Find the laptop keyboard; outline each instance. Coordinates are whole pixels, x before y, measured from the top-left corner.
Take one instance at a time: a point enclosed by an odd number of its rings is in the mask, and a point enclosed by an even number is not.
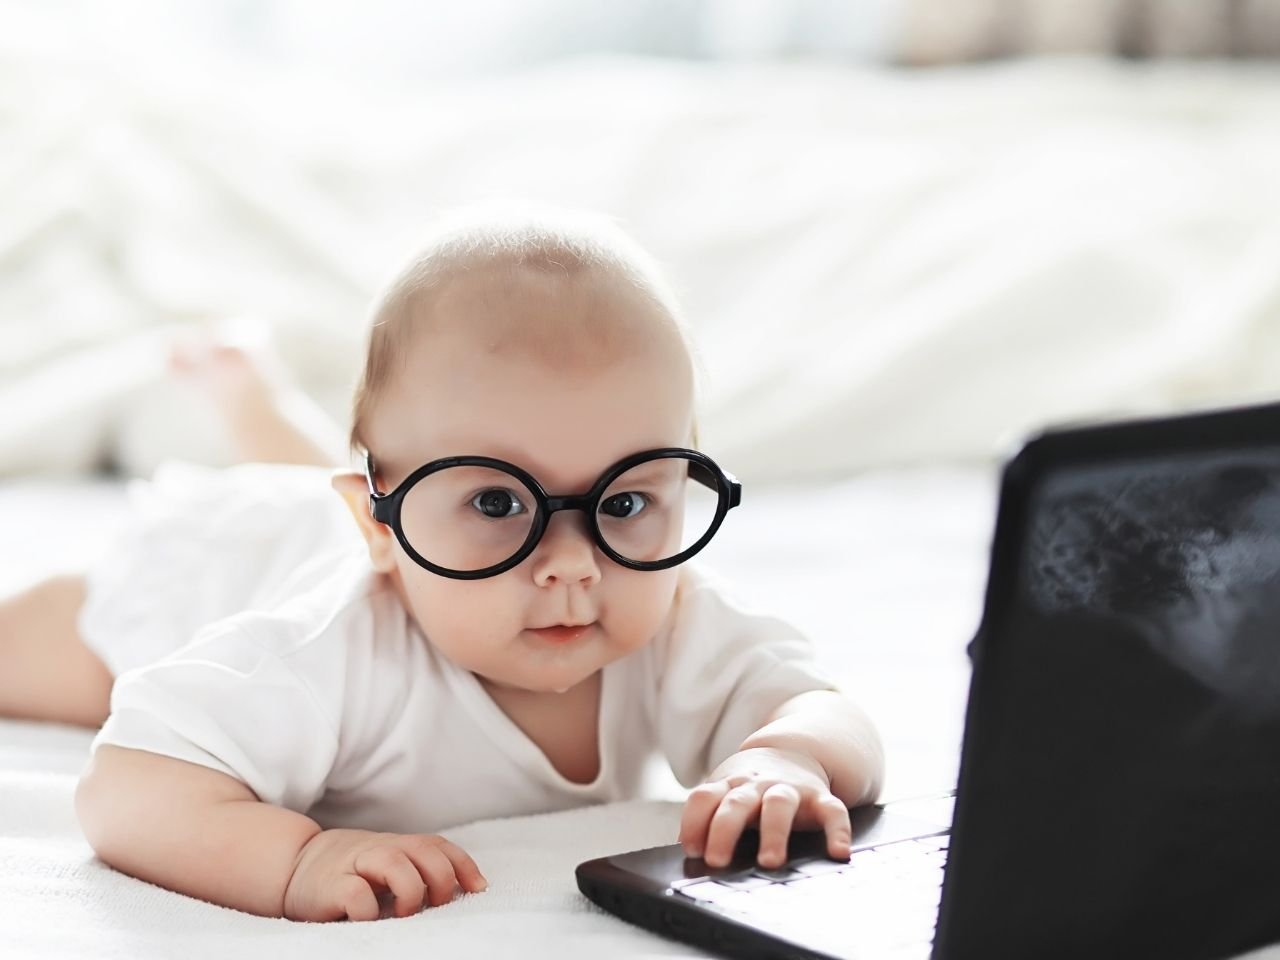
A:
[[[756,867],[750,871],[672,883],[674,892],[773,934],[817,950],[845,956],[929,957],[950,838],[943,835],[893,843],[855,852],[848,862],[814,859],[794,861],[775,871]]]

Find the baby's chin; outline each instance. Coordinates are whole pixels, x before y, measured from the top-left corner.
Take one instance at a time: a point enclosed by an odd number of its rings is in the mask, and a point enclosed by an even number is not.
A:
[[[550,693],[561,694],[568,692],[591,678],[602,669],[607,659],[599,656],[599,651],[578,650],[575,657],[572,651],[562,651],[570,656],[540,657],[534,656],[524,658],[518,662],[514,655],[500,675],[482,675],[491,685],[538,694]]]
[[[531,668],[514,675],[495,678],[487,678],[491,684],[537,694],[564,694],[588,680],[598,672],[602,665],[595,665],[587,668],[575,670],[553,669],[538,670]]]

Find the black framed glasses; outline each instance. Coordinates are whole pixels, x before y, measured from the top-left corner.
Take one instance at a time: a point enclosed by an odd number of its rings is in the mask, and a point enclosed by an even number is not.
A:
[[[607,556],[623,566],[638,570],[662,570],[684,562],[706,547],[730,510],[741,502],[741,484],[702,452],[684,448],[661,448],[636,453],[609,467],[586,493],[578,495],[550,495],[529,472],[503,460],[480,456],[456,456],[434,460],[416,469],[390,493],[379,492],[371,453],[364,455],[372,518],[389,526],[408,555],[429,571],[453,579],[479,579],[494,576],[520,564],[538,545],[553,513],[563,510],[583,510],[592,539]]]

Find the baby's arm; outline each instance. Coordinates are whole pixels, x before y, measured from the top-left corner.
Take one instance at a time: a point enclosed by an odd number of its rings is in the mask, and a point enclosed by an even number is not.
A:
[[[76,811],[87,839],[101,860],[130,875],[188,895],[255,914],[301,920],[376,919],[381,914],[376,894],[387,890],[394,896],[396,915],[412,915],[427,901],[433,906],[451,899],[459,880],[466,891],[484,890],[485,882],[470,857],[448,841],[436,836],[386,834],[360,830],[324,830],[308,816],[263,802],[241,781],[215,770],[157,754],[101,744],[76,788]]]

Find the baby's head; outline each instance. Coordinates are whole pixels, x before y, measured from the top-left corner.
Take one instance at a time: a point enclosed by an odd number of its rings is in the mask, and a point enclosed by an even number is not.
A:
[[[351,440],[358,453],[368,452],[378,493],[392,493],[429,463],[433,470],[405,487],[397,517],[405,542],[392,531],[390,503],[380,523],[372,518],[365,475],[347,472],[334,480],[361,524],[374,566],[392,580],[406,607],[435,647],[456,663],[493,684],[538,692],[567,690],[653,638],[671,609],[679,566],[635,569],[608,555],[593,538],[588,513],[575,508],[539,513],[533,480],[552,498],[598,491],[594,515],[605,542],[623,559],[649,564],[680,553],[690,539],[674,545],[660,527],[685,505],[666,492],[687,483],[690,459],[657,459],[636,465],[602,488],[596,485],[606,470],[638,452],[695,446],[695,357],[672,299],[651,260],[610,221],[577,214],[500,216],[471,213],[451,222],[392,283],[374,307],[364,374],[356,392]],[[434,462],[451,457],[494,457],[528,473],[527,479],[491,464],[442,465]],[[530,630],[560,624],[591,624],[580,636],[560,641]],[[457,575],[500,566],[531,545],[531,533],[546,519],[541,539],[516,563],[476,579]],[[711,472],[694,462],[703,495],[718,503]]]

